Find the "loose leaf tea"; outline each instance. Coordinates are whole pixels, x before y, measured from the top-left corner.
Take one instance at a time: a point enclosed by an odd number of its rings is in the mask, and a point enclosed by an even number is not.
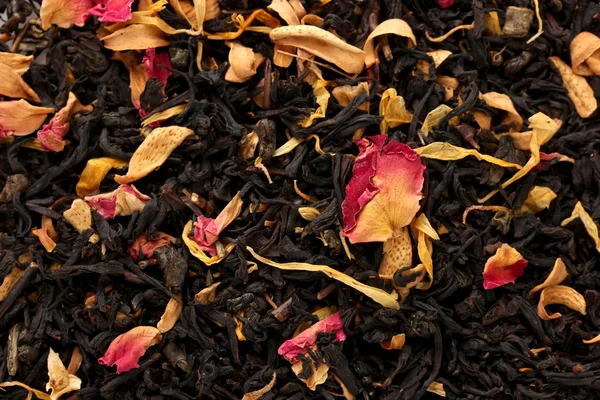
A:
[[[588,0],[21,0],[0,2],[0,226],[0,399],[209,399],[213,400],[390,399],[557,399],[584,400],[600,398],[600,116],[600,3]]]

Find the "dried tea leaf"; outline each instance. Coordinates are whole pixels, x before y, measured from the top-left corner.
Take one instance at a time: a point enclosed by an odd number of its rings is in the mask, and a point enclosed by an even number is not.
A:
[[[507,244],[502,244],[496,251],[494,255],[487,260],[483,273],[484,281],[483,285],[486,290],[494,289],[509,283],[514,283],[518,277],[522,275],[528,263],[519,252]]]
[[[167,304],[166,308],[160,320],[157,325],[157,328],[160,333],[165,333],[172,329],[175,325],[179,319],[182,313],[183,309],[183,304],[182,297],[181,293],[176,295],[177,299],[171,298]]]
[[[427,390],[428,392],[436,394],[442,397],[446,397],[446,392],[444,389],[443,384],[439,382],[434,381],[428,386]]]
[[[399,309],[399,305],[397,301],[398,296],[397,293],[388,293],[383,290],[367,285],[357,281],[353,278],[332,268],[325,265],[316,265],[304,263],[278,263],[265,258],[257,254],[250,246],[246,249],[259,261],[270,266],[284,270],[298,271],[321,272],[331,278],[339,281],[351,287],[369,297],[378,303],[385,307],[397,310]]]
[[[0,302],[5,301],[7,297],[23,275],[25,270],[20,268],[16,266],[13,266],[9,273],[5,276],[0,287]]]
[[[324,383],[328,377],[329,366],[325,363],[321,363],[318,368],[315,367],[315,363],[311,362],[312,369],[313,373],[308,379],[301,378],[299,377],[300,380],[305,383],[308,389],[315,391],[317,386]],[[301,361],[296,362],[298,363],[293,364],[291,368],[294,373],[299,376],[303,369]]]
[[[513,168],[522,169],[520,165],[512,163],[484,154],[482,154],[473,149],[466,149],[452,145],[446,142],[435,142],[428,145],[414,149],[415,152],[424,158],[428,158],[447,161],[459,160],[469,156],[475,156],[479,161],[484,161],[506,168]]]
[[[241,400],[259,400],[261,396],[271,391],[274,386],[276,382],[276,372],[273,372],[272,378],[270,382],[262,388],[258,390],[244,394],[244,395]]]
[[[555,56],[549,57],[549,58],[561,75],[563,81],[563,85],[567,90],[567,94],[569,98],[573,103],[579,115],[583,118],[589,118],[596,110],[598,105],[592,88],[588,83],[585,78],[575,74],[571,68],[559,58]]]
[[[297,25],[295,26],[285,26],[273,29],[269,35],[270,39],[277,45],[291,46],[302,49],[310,53],[336,65],[336,66],[349,73],[353,74],[362,72],[365,53],[361,50],[343,41],[331,33],[323,29],[308,25]]]
[[[299,25],[300,21],[296,12],[290,2],[285,0],[272,0],[270,5],[266,7],[271,11],[275,12],[289,25]]]
[[[184,228],[182,235],[182,239],[188,248],[191,254],[198,259],[208,266],[219,262],[223,260],[235,247],[235,243],[230,243],[226,245],[222,253],[209,257],[196,242],[189,237],[189,235],[191,232],[194,224],[193,221],[189,221]]]
[[[163,31],[156,26],[143,24],[131,24],[99,39],[104,42],[104,47],[110,50],[118,51],[135,50],[145,50],[149,48],[157,48],[169,45],[169,41]]]
[[[25,399],[28,400],[32,398],[31,396],[34,395],[39,399],[44,400],[53,400],[48,394],[39,390],[33,388],[23,383],[16,381],[9,382],[4,382],[0,383],[0,388],[9,387],[20,387],[27,390],[29,392],[28,397]]]
[[[480,98],[490,107],[502,110],[508,113],[502,121],[502,124],[510,126],[510,132],[516,132],[520,131],[523,125],[523,119],[516,110],[510,97],[504,94],[495,92],[489,92],[484,94],[480,94]]]
[[[425,34],[426,37],[429,41],[438,43],[444,41],[449,37],[456,32],[460,30],[472,30],[476,27],[474,21],[473,23],[466,25],[461,25],[457,26],[449,31],[445,34],[441,36],[436,38],[432,38],[426,30]]]
[[[110,366],[117,365],[117,374],[123,373],[135,368],[139,367],[138,361],[144,354],[149,347],[159,343],[162,339],[162,335],[157,328],[150,326],[138,326],[120,335],[111,342],[103,357],[98,360],[101,365]]]
[[[377,54],[374,42],[375,38],[383,35],[392,34],[407,38],[408,40],[407,47],[414,48],[418,44],[411,28],[406,21],[397,18],[395,19],[390,19],[382,22],[372,31],[365,42],[364,49],[366,55],[364,62],[367,68],[370,68],[376,62]]]
[[[142,211],[146,204],[151,198],[140,192],[132,185],[121,185],[112,192],[90,196],[84,198],[91,208],[95,210],[108,220],[120,216],[130,216],[136,211]]]
[[[343,323],[339,312],[337,312],[317,322],[291,339],[284,342],[278,349],[278,354],[286,358],[289,362],[294,363],[298,361],[298,355],[307,353],[308,349],[312,348],[316,343],[319,333],[326,332],[326,333],[335,331],[336,336],[336,340],[342,342],[347,338],[343,329]]]
[[[14,101],[0,101],[0,137],[6,137],[10,135],[18,136],[22,136],[30,134],[36,130],[42,125],[48,114],[54,112],[54,109],[45,107],[39,107],[31,105],[23,99]]]
[[[446,115],[452,111],[452,108],[444,104],[442,104],[437,107],[428,113],[424,121],[421,129],[425,136],[428,136],[432,129],[438,126],[441,119]]]
[[[380,343],[381,347],[385,349],[386,350],[400,350],[404,347],[405,341],[405,334],[397,334],[392,337],[390,341],[382,342]]]
[[[582,76],[587,76],[600,75],[600,38],[592,33],[588,32],[581,32],[571,41],[570,48],[571,64],[573,72]]]
[[[549,287],[558,285],[564,281],[569,275],[567,271],[566,266],[564,262],[561,258],[557,258],[552,270],[546,279],[543,283],[536,286],[529,291],[529,295],[532,296],[539,291]]]
[[[433,58],[435,67],[437,68],[440,65],[453,53],[447,50],[436,50],[431,52],[427,52],[426,54]],[[416,66],[419,71],[423,74],[425,80],[430,80],[429,72],[430,64],[428,61],[422,60],[418,60]]]
[[[11,69],[19,75],[23,75],[24,73],[28,71],[30,65],[34,58],[32,55],[28,56],[23,55],[15,53],[0,52],[0,63],[3,64]]]
[[[120,169],[126,166],[128,162],[114,158],[108,157],[101,157],[88,160],[84,169],[81,174],[78,182],[76,186],[76,191],[79,196],[87,196],[99,193],[101,183],[104,178],[112,168]]]
[[[129,168],[126,175],[119,175],[115,176],[115,182],[123,184],[133,182],[147,175],[161,166],[166,161],[169,156],[189,135],[193,134],[192,129],[176,126],[168,126],[170,127],[156,128],[150,133],[136,150],[129,162]]]
[[[557,312],[550,315],[547,312],[545,307],[552,304],[560,304],[578,312],[583,315],[586,315],[586,303],[584,297],[574,289],[570,287],[559,285],[548,287],[542,290],[538,306],[538,316],[544,320],[549,320],[559,318],[562,314]]]
[[[80,390],[82,382],[80,378],[70,373],[65,367],[58,354],[50,347],[47,363],[49,380],[46,386],[46,391],[51,390],[50,399],[53,400],[58,400],[63,395],[73,391]]]
[[[530,191],[527,197],[522,206],[518,209],[518,214],[523,214],[528,212],[534,214],[536,214],[549,207],[551,203],[557,196],[557,194],[547,187],[541,186],[534,186]]]
[[[412,121],[413,115],[406,110],[406,106],[403,96],[398,96],[395,89],[389,87],[382,95],[379,108],[379,114],[384,117],[380,125],[380,133],[386,136],[389,128],[394,128],[400,125],[409,123]]]
[[[202,305],[206,305],[211,304],[214,300],[216,296],[217,289],[221,282],[217,282],[199,291],[194,297],[195,302]]]
[[[40,242],[48,253],[52,253],[55,248],[56,248],[56,244],[53,239],[49,236],[47,228],[41,228],[39,229],[32,229],[32,231],[31,231],[33,235],[37,236]]]
[[[250,48],[244,46],[237,42],[232,42],[229,54],[229,61],[230,67],[225,76],[225,80],[232,82],[244,82],[248,80],[257,73],[257,68],[261,65],[265,58],[261,53],[256,53]]]
[[[578,218],[581,220],[589,236],[591,237],[595,244],[596,250],[600,253],[600,238],[598,232],[598,228],[590,215],[584,208],[581,202],[579,200],[575,206],[570,217],[566,219],[561,222],[561,226],[565,226],[574,220]]]
[[[330,94],[327,90],[326,86],[328,82],[323,80],[318,80],[313,86],[313,93],[315,97],[315,101],[319,106],[312,114],[298,124],[304,128],[307,128],[311,126],[315,119],[321,119],[325,117],[327,111]]]

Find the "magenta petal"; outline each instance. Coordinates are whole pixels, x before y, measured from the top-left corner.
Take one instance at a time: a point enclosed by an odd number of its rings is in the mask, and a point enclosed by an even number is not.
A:
[[[134,0],[108,0],[101,2],[89,10],[90,14],[98,16],[99,21],[104,22],[123,22],[129,20],[132,15],[131,6]]]
[[[169,54],[165,52],[157,53],[155,48],[149,48],[146,50],[146,54],[143,59],[144,67],[146,73],[148,77],[148,79],[153,78],[157,79],[159,82],[164,83],[166,82],[168,78],[172,73],[167,69],[163,67],[159,66],[160,65],[170,68],[172,68],[172,63],[171,65]]]
[[[295,337],[285,342],[279,347],[278,352],[281,355],[289,361],[295,363],[299,354],[303,354],[316,343],[319,332],[326,332],[336,331],[336,339],[342,342],[345,340],[346,336],[343,330],[343,324],[339,312],[337,312],[316,323]]]

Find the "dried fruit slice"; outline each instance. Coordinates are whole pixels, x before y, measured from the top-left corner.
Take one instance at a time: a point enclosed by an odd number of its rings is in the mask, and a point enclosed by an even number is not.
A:
[[[159,343],[162,339],[162,335],[157,328],[150,326],[138,326],[120,335],[111,342],[103,357],[98,360],[100,364],[108,366],[117,366],[117,373],[119,374],[139,367],[139,360],[149,347]]]
[[[578,311],[581,315],[586,315],[586,303],[584,297],[574,289],[566,286],[557,285],[556,286],[546,287],[541,293],[538,305],[538,315],[542,320],[547,320],[559,318],[561,314],[557,312],[549,315],[546,310],[546,306],[553,304],[563,305],[573,310]]]
[[[484,289],[491,290],[509,283],[514,283],[518,277],[522,275],[528,263],[519,252],[507,244],[502,244],[497,250],[495,254],[487,260],[483,273],[484,281]]]

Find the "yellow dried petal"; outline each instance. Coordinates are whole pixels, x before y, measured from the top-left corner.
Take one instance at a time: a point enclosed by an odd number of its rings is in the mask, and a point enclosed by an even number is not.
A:
[[[398,96],[396,90],[392,88],[388,88],[382,95],[380,102],[379,113],[384,118],[380,124],[380,130],[381,134],[387,134],[389,128],[394,128],[402,124],[406,124],[411,122],[413,117],[411,113],[407,111],[405,102],[402,96]]]
[[[421,157],[447,161],[459,160],[469,156],[475,157],[479,160],[488,162],[505,168],[513,168],[522,169],[520,165],[512,163],[484,154],[482,154],[473,149],[466,149],[452,145],[446,142],[435,142],[426,146],[414,149]]]
[[[595,223],[592,218],[589,214],[583,207],[583,206],[579,200],[575,206],[570,217],[566,219],[561,222],[561,226],[565,226],[572,221],[577,218],[581,220],[588,234],[592,239],[595,243],[596,250],[600,253],[600,238],[598,233],[598,229]]]
[[[532,296],[539,291],[549,287],[558,285],[564,281],[569,275],[567,271],[566,266],[564,262],[561,258],[557,258],[552,270],[546,279],[543,283],[536,286],[529,291],[529,295]]]
[[[129,168],[127,174],[123,176],[119,175],[115,176],[115,182],[122,184],[131,183],[147,175],[161,166],[167,159],[172,152],[190,135],[194,133],[191,129],[177,126],[168,126],[170,127],[157,128],[152,131],[135,151],[129,163]]]
[[[441,119],[446,115],[452,111],[452,108],[444,104],[441,104],[433,110],[428,113],[424,121],[421,129],[425,136],[428,136],[432,129],[438,126]]]
[[[600,75],[600,38],[597,36],[589,32],[581,32],[571,42],[570,47],[571,65],[574,73],[583,76],[587,76]]]
[[[416,47],[417,41],[411,28],[405,20],[395,18],[387,20],[379,24],[370,34],[365,42],[364,49],[366,55],[364,62],[367,68],[370,68],[376,62],[377,54],[374,42],[375,38],[383,35],[392,34],[403,37],[408,38],[408,47],[412,48]]]
[[[165,120],[173,117],[182,113],[186,109],[187,104],[182,104],[175,106],[159,112],[154,114],[147,118],[142,121],[142,126],[145,127],[156,122]]]
[[[390,341],[388,341],[380,343],[381,347],[387,350],[401,350],[403,347],[405,343],[405,334],[397,334],[392,337]]]
[[[20,387],[27,390],[29,393],[27,399],[31,399],[34,394],[38,399],[45,400],[53,400],[48,394],[41,391],[33,388],[23,383],[16,381],[12,381],[10,382],[6,382],[0,383],[0,388],[9,387]]]
[[[562,305],[578,312],[583,315],[586,315],[586,303],[584,298],[582,295],[572,288],[566,286],[558,285],[545,288],[541,293],[538,305],[538,315],[542,320],[547,320],[559,318],[561,314],[557,312],[550,315],[549,316],[545,308],[547,305],[556,304]]]
[[[135,50],[145,50],[148,48],[156,48],[169,45],[169,41],[163,31],[155,26],[151,25],[137,24],[133,24],[118,30],[106,36],[100,38],[104,43],[105,48],[116,51]]]
[[[579,115],[583,118],[588,118],[596,111],[598,104],[594,95],[594,91],[588,83],[585,78],[575,74],[571,68],[559,58],[555,56],[549,58],[561,75],[563,81],[563,85],[567,90],[567,94],[569,98],[573,103]]]
[[[320,146],[320,138],[316,135],[312,134],[304,138],[297,138],[293,137],[277,149],[275,151],[273,154],[273,157],[278,157],[289,153],[299,145],[302,143],[311,139],[315,139],[315,151],[320,154],[325,154]]]
[[[510,97],[504,94],[495,92],[489,92],[484,94],[480,94],[480,98],[490,107],[505,111],[508,113],[502,121],[502,124],[511,126],[510,131],[512,132],[516,132],[520,131],[523,125],[523,119],[516,110]]]
[[[589,340],[583,340],[583,343],[586,344],[593,344],[600,343],[600,334]]]
[[[348,44],[329,32],[320,28],[308,25],[297,25],[293,26],[286,26],[273,29],[269,35],[270,39],[277,45],[291,46],[302,49],[314,55],[334,64],[338,67],[347,72],[353,74],[362,72],[363,66],[363,62],[365,58],[365,53],[361,50],[353,46]]]
[[[120,160],[115,158],[107,157],[97,158],[88,160],[84,169],[81,174],[78,182],[76,186],[76,191],[79,196],[87,196],[99,193],[100,191],[100,184],[104,178],[113,167],[119,169],[127,166],[127,161]]]
[[[22,54],[4,52],[0,52],[0,63],[6,65],[19,75],[22,75],[28,70],[30,65],[34,58],[32,55],[28,56],[20,55]]]
[[[411,227],[417,232],[417,247],[419,258],[429,278],[428,282],[421,282],[416,285],[417,289],[424,290],[428,290],[431,286],[433,282],[433,265],[432,252],[433,252],[431,240],[439,240],[439,236],[435,229],[431,225],[425,214],[421,214],[411,223]]]
[[[523,214],[528,212],[534,214],[538,213],[545,209],[549,208],[550,204],[557,196],[550,188],[542,186],[534,186],[530,191],[526,199],[523,204],[518,211],[519,214]]]
[[[315,97],[316,102],[319,106],[311,115],[304,120],[298,123],[304,128],[307,128],[311,126],[315,119],[320,119],[325,118],[328,106],[330,95],[326,88],[327,81],[322,80],[318,80],[313,86],[313,93]]]
[[[184,228],[182,235],[182,239],[188,248],[191,254],[198,259],[208,266],[219,262],[226,258],[229,254],[235,247],[235,243],[228,243],[224,248],[223,252],[211,257],[207,256],[204,252],[195,241],[188,237],[193,228],[193,221],[189,221]]]
[[[259,400],[261,396],[271,391],[274,386],[276,382],[276,372],[273,372],[272,378],[270,382],[262,388],[258,390],[244,394],[242,400]]]
[[[426,37],[429,41],[438,43],[444,41],[449,37],[456,32],[460,30],[472,30],[476,27],[474,22],[471,24],[466,25],[461,25],[457,26],[449,31],[445,34],[441,36],[436,38],[432,38],[426,30],[425,34]]]
[[[296,194],[297,194],[302,198],[307,201],[313,203],[318,201],[318,199],[312,196],[308,195],[304,193],[298,188],[297,184],[297,180],[294,180],[294,187]]]
[[[493,12],[486,13],[484,17],[485,23],[484,33],[489,36],[494,36],[498,37],[501,36],[501,29],[498,14],[496,11],[491,11]]]
[[[194,297],[195,302],[199,304],[206,305],[211,304],[214,300],[216,296],[217,289],[221,282],[216,282],[198,292]]]
[[[446,50],[436,50],[431,52],[427,52],[426,54],[432,57],[434,61],[434,64],[436,68],[444,62],[453,52]],[[418,60],[416,66],[419,71],[423,74],[425,80],[430,80],[429,72],[430,64],[428,61],[422,60]]]
[[[167,304],[166,308],[160,320],[157,325],[157,328],[161,334],[167,332],[173,328],[180,317],[183,310],[183,306],[182,295],[178,293],[177,297],[178,301],[173,298],[171,298]]]
[[[7,135],[22,136],[30,134],[40,128],[49,113],[53,113],[54,109],[50,108],[33,106],[26,101],[22,99],[15,101],[0,101],[0,129]]]
[[[464,211],[462,221],[463,224],[466,224],[468,214],[472,211],[474,210],[485,211],[494,211],[492,212],[504,211],[512,215],[512,211],[508,208],[501,206],[482,206],[474,205],[469,207]]]
[[[383,306],[389,308],[399,310],[399,305],[397,301],[398,296],[397,293],[388,293],[383,290],[367,285],[357,281],[353,278],[330,267],[325,265],[316,265],[305,263],[278,263],[265,258],[257,254],[250,246],[246,249],[259,261],[267,265],[284,270],[298,271],[321,272],[331,278],[339,281],[351,287],[369,297]]]
[[[51,348],[50,348],[47,362],[49,381],[46,386],[46,390],[51,390],[50,399],[53,400],[57,400],[64,394],[74,391],[79,390],[82,382],[80,378],[68,372],[58,354]]]
[[[439,395],[437,396],[446,397],[446,392],[444,389],[443,384],[439,382],[434,381],[428,386],[427,391]]]

